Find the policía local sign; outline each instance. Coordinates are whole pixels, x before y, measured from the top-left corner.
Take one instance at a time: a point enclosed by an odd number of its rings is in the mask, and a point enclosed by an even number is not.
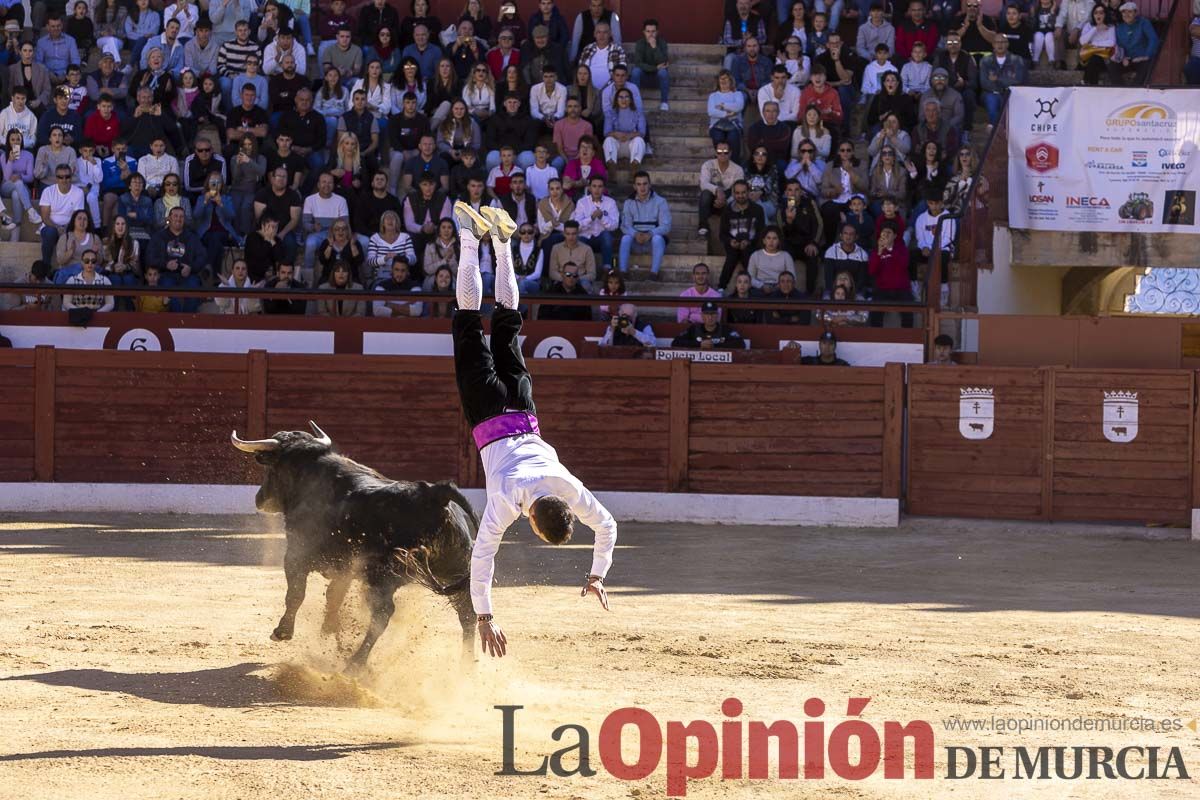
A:
[[[1008,104],[1009,168],[1009,223],[1012,228],[1059,231],[1200,233],[1196,225],[1196,199],[1200,184],[1200,90],[1157,91],[1100,87],[1014,87]]]

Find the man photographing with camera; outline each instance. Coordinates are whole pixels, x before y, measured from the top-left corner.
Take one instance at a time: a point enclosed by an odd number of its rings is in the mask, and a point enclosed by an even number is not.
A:
[[[631,304],[623,304],[619,307],[618,314],[613,316],[598,346],[624,346],[653,347],[657,342],[649,323],[639,323],[637,319],[637,311],[635,306]]]

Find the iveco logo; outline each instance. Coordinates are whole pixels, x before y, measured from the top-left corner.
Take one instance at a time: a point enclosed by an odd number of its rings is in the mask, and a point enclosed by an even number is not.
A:
[[[1173,163],[1167,162],[1161,163],[1161,169],[1168,170],[1182,170],[1186,169],[1186,162],[1177,162]]]

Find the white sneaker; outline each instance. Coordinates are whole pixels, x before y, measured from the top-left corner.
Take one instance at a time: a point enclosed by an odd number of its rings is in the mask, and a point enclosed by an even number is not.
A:
[[[6,213],[0,213],[0,230],[10,231],[16,227],[16,224],[10,216]]]
[[[666,112],[670,110],[668,102],[662,102],[660,105],[660,111]]]
[[[40,214],[37,209],[31,208],[27,210],[27,217],[30,222],[35,225],[38,225],[42,223],[42,219]]]

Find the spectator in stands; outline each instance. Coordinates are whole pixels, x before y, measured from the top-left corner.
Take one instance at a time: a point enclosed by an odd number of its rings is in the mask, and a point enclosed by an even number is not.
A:
[[[961,135],[958,129],[948,124],[942,112],[942,107],[932,95],[927,95],[922,107],[922,121],[913,132],[913,148],[918,152],[923,152],[927,144],[932,142],[938,144],[944,154],[954,152],[957,145],[961,140]]]
[[[931,82],[932,91],[942,101],[945,95],[939,93],[936,74],[938,67],[947,71],[947,87],[957,92],[962,97],[962,117],[956,125],[961,130],[964,141],[968,141],[976,104],[978,77],[978,71],[975,60],[970,54],[963,53],[962,37],[956,32],[952,31],[946,36],[946,48],[939,52],[934,60],[935,68]],[[943,113],[951,117],[953,123],[952,109],[948,111],[943,101]]]
[[[1021,57],[1009,53],[1009,40],[1002,35],[997,35],[993,42],[993,52],[982,59],[979,66],[980,85],[984,104],[987,110],[990,127],[995,125],[1012,86],[1023,85],[1028,81],[1028,65]]]
[[[576,204],[564,191],[561,179],[553,177],[548,184],[549,194],[538,203],[538,228],[542,246],[548,261],[553,247],[563,240],[563,231],[565,223],[573,218]]]
[[[756,95],[759,109],[761,115],[767,103],[774,102],[778,107],[779,118],[792,121],[798,120],[799,116],[801,90],[790,82],[790,76],[785,66],[777,63],[772,70],[770,83],[761,87]]]
[[[839,229],[839,238],[825,251],[823,261],[823,283],[828,296],[836,274],[842,271],[848,271],[853,277],[856,285],[865,285],[868,277],[870,256],[858,243],[858,232],[853,224],[842,224]]]
[[[433,291],[436,282],[433,276],[442,269],[448,269],[451,281],[457,273],[459,258],[459,249],[457,231],[453,219],[446,217],[439,222],[437,236],[426,245],[422,266],[426,277],[422,287],[426,292]]]
[[[1015,4],[1010,4],[1005,7],[1003,14],[996,20],[996,33],[1008,39],[1009,43],[1009,53],[1025,60],[1027,64],[1031,64],[1033,30],[1022,7]]]
[[[582,106],[578,98],[569,97],[565,102],[566,116],[556,122],[553,127],[553,141],[556,154],[553,162],[556,168],[561,171],[569,160],[577,159],[580,140],[590,137],[594,134],[592,123],[581,117]]]
[[[569,261],[562,265],[561,278],[553,282],[545,294],[557,296],[588,296],[590,292],[580,283],[580,273],[576,264]],[[544,304],[539,307],[538,320],[583,321],[591,320],[592,316],[590,307],[586,305],[566,305]]]
[[[694,265],[692,272],[693,285],[680,293],[680,297],[705,297],[720,298],[722,294],[710,286],[710,271],[707,265],[702,262]],[[685,322],[695,324],[702,322],[701,307],[697,305],[693,306],[682,306],[677,307],[677,321],[681,323]],[[718,319],[721,314],[718,310]]]
[[[932,189],[925,195],[926,210],[916,218],[913,226],[915,235],[915,246],[911,252],[910,274],[919,276],[925,275],[925,269],[931,262],[934,250],[940,251],[942,255],[940,263],[941,305],[946,306],[949,300],[949,265],[954,253],[954,244],[957,234],[957,222],[944,211],[942,194]],[[940,220],[941,230],[939,235],[937,229]]]
[[[474,65],[466,79],[462,96],[473,119],[482,126],[496,110],[496,85],[489,68],[485,63],[480,62]]]
[[[561,282],[563,273],[568,263],[586,289],[590,288],[597,275],[595,256],[591,248],[581,243],[579,239],[580,226],[578,221],[571,219],[563,223],[563,241],[555,245],[551,250],[547,271],[548,282]]]
[[[580,240],[592,249],[599,258],[600,268],[606,271],[612,269],[614,248],[613,237],[620,227],[621,217],[615,200],[606,193],[606,184],[602,177],[594,176],[589,181],[588,192],[575,206],[572,218],[578,222]]]
[[[775,42],[777,50],[783,50],[787,40],[793,38],[799,40],[806,55],[811,55],[808,39],[809,33],[807,20],[808,8],[803,0],[797,0],[793,3],[788,0],[776,0],[777,4],[776,13],[776,38]]]
[[[779,105],[772,100],[764,105],[762,113],[763,118],[750,126],[746,137],[747,149],[751,154],[752,164],[754,153],[758,150],[763,150],[766,155],[766,164],[779,175],[786,166],[792,151],[792,126],[779,119]]]
[[[833,129],[842,130],[844,118],[843,106],[837,89],[828,85],[824,67],[817,63],[813,67],[809,85],[801,92],[800,106],[807,110],[810,106],[815,106],[819,111],[821,120],[824,126]]]
[[[946,334],[939,334],[934,340],[933,350],[930,360],[926,363],[935,365],[954,366],[953,355],[954,342],[953,338]]]
[[[12,217],[0,207],[0,230],[10,232],[10,241],[20,241],[20,225],[26,216],[34,224],[41,223],[41,218],[29,192],[33,182],[33,154],[24,148],[22,131],[11,127],[7,133],[7,146],[0,154],[0,168],[2,175],[0,182],[0,196],[11,199]]]
[[[622,42],[619,16],[616,12],[606,9],[603,0],[589,0],[588,9],[579,13],[575,19],[570,46],[569,55],[571,61],[584,61],[582,54],[588,46],[596,41],[598,28],[603,25],[609,28],[613,40],[619,47]]]
[[[365,315],[366,303],[360,300],[333,298],[323,298],[316,301],[316,313],[321,316],[348,317]],[[323,291],[363,291],[363,286],[353,280],[351,267],[343,262],[336,262],[333,267],[329,282],[322,284],[318,288]]]
[[[922,0],[910,0],[906,17],[900,24],[896,32],[895,54],[901,62],[911,60],[913,47],[916,42],[922,42],[928,52],[934,52],[937,48],[939,33],[936,25],[926,18],[927,6]]]
[[[517,236],[513,237],[510,242],[514,272],[518,282],[520,292],[524,294],[535,294],[540,291],[545,263],[544,253],[537,240],[537,231],[535,223],[531,220],[518,223]]]
[[[784,272],[778,276],[778,284],[774,290],[764,293],[763,300],[781,300],[787,302],[789,306],[774,308],[763,313],[763,321],[771,324],[808,325],[811,321],[811,311],[806,308],[798,307],[789,304],[806,299],[806,295],[797,288],[795,275],[790,272]]]
[[[778,225],[780,229],[783,249],[788,252],[797,268],[803,266],[805,270],[804,286],[810,295],[814,292],[818,273],[817,266],[823,234],[823,225],[820,213],[813,195],[802,189],[800,182],[790,178],[784,188],[784,201],[778,216]]]
[[[1084,84],[1093,86],[1098,85],[1102,73],[1108,73],[1112,82],[1114,69],[1112,65],[1118,54],[1116,32],[1116,27],[1109,24],[1105,8],[1098,4],[1092,8],[1090,21],[1084,24],[1081,32],[1079,60],[1084,69]]]
[[[949,85],[949,71],[942,67],[938,67],[932,70],[930,89],[922,94],[919,101],[923,120],[927,122],[929,118],[926,109],[927,104],[932,101],[938,105],[938,120],[949,129],[962,130],[962,126],[966,118],[965,113],[964,100],[960,92]]]
[[[1049,67],[1056,67],[1056,53],[1060,58],[1063,51],[1056,49],[1060,38],[1056,31],[1056,24],[1060,11],[1056,0],[1035,0],[1029,19],[1032,32],[1031,59],[1031,68],[1038,69],[1043,50],[1046,54]]]
[[[644,114],[634,106],[633,97],[629,87],[623,87],[615,94],[615,107],[606,110],[603,148],[607,170],[610,174],[616,171],[618,158],[625,157],[629,159],[631,169],[636,172],[645,158],[647,128]]]
[[[305,315],[307,308],[307,301],[300,299],[271,299],[262,302],[264,314],[280,314]],[[289,263],[280,263],[277,268],[275,275],[267,281],[266,288],[285,290],[294,290],[307,288],[304,284],[294,279],[294,266]]]
[[[850,199],[845,210],[839,214],[839,225],[852,224],[857,232],[858,240],[864,242],[870,242],[874,240],[876,235],[876,220],[867,208],[867,200],[862,194],[853,194]],[[886,198],[881,205],[886,206],[891,203],[894,217],[896,205],[894,199]],[[902,231],[898,231],[898,235],[902,235]]]
[[[990,27],[980,7],[980,0],[965,0],[963,12],[956,18],[951,31],[957,33],[961,40],[961,47],[977,61],[991,52],[995,31]]]
[[[775,163],[771,163],[767,150],[763,147],[758,147],[753,150],[750,163],[745,170],[745,179],[750,189],[750,199],[763,209],[764,219],[769,222],[774,220],[778,206],[779,188],[778,181],[779,171]]]
[[[235,206],[220,174],[216,172],[209,174],[206,191],[195,203],[194,217],[196,229],[202,232],[201,238],[205,254],[203,260],[204,268],[212,275],[218,275],[224,259],[225,247],[242,246],[244,239],[238,231],[235,216]]]
[[[1093,0],[1061,0],[1057,5],[1057,15],[1054,22],[1053,45],[1058,58],[1056,66],[1060,69],[1066,69],[1065,56],[1068,48],[1074,49],[1080,47],[1080,38],[1083,26],[1089,22],[1091,11],[1095,4]]]
[[[923,157],[919,164],[909,164],[910,188],[915,200],[912,206],[915,215],[923,211],[920,199],[931,191],[936,191],[939,195],[943,194],[950,177],[940,145],[935,142],[928,142],[921,152]]]
[[[731,69],[736,56],[744,53],[747,40],[753,38],[759,43],[767,41],[765,24],[761,16],[753,10],[751,0],[736,0],[732,11],[725,19],[721,38],[719,43],[725,45],[728,51],[724,63],[725,69]]]
[[[102,241],[99,254],[101,267],[105,275],[116,286],[135,286],[140,283],[142,274],[140,255],[141,249],[138,241],[131,236],[126,220],[122,217],[117,217],[113,222],[108,236]],[[131,310],[133,305],[128,298],[122,298],[119,304],[124,307],[120,310]]]
[[[630,63],[632,85],[642,89],[646,80],[651,79],[656,82],[660,92],[660,111],[669,111],[669,50],[667,41],[660,36],[658,21],[651,18],[643,21],[643,36],[635,45],[632,59]]]
[[[961,214],[967,197],[975,181],[975,175],[978,170],[978,160],[970,146],[964,146],[959,149],[952,168],[944,191],[945,207],[950,214]],[[976,202],[987,195],[989,187],[985,176],[980,175]]]
[[[154,210],[154,203],[144,191],[145,181],[137,172],[131,174],[128,180],[128,190],[121,195],[117,202],[115,212],[126,218],[133,236],[141,242],[148,242],[157,228]],[[182,201],[181,208],[187,205],[186,201]]]
[[[827,84],[838,92],[841,109],[845,112],[842,126],[848,134],[850,121],[848,110],[852,108],[858,97],[858,88],[867,64],[860,60],[853,49],[845,46],[838,31],[830,31],[825,52],[815,58],[814,63],[824,67]],[[802,96],[802,106],[806,108],[807,104]]]
[[[707,239],[710,219],[713,214],[722,212],[729,198],[729,193],[736,182],[744,179],[744,170],[731,160],[732,146],[724,142],[715,144],[715,158],[706,161],[700,168],[700,184],[698,230],[698,238]]]
[[[421,317],[424,311],[423,303],[419,301],[393,299],[391,295],[410,295],[420,293],[422,288],[411,276],[409,263],[401,253],[393,257],[391,266],[390,277],[378,283],[374,291],[390,295],[385,299],[372,301],[372,315],[376,317]]]
[[[811,59],[803,53],[803,43],[799,38],[789,37],[784,43],[776,56],[776,64],[784,66],[789,76],[789,82],[800,90],[808,83],[811,71]]]
[[[61,234],[65,232],[74,212],[84,209],[84,196],[80,187],[72,184],[72,170],[68,164],[61,164],[54,170],[55,179],[53,185],[43,189],[39,197],[40,219],[41,227],[39,231],[42,245],[42,260],[49,263],[54,260],[55,248]]]
[[[750,256],[763,231],[765,220],[762,207],[749,200],[749,184],[744,179],[735,182],[730,193],[731,199],[723,211],[721,217],[720,239],[726,254],[724,265],[717,285],[723,291],[733,277],[748,267]]]
[[[869,7],[868,18],[865,22],[861,22],[857,30],[856,45],[856,50],[859,56],[865,61],[870,61],[875,58],[876,48],[880,43],[886,45],[889,53],[896,50],[896,31],[892,24],[884,18],[884,4],[878,0],[874,0]]]
[[[571,99],[576,99],[581,105],[581,117],[590,123],[594,131],[602,130],[603,120],[603,110],[600,91],[592,85],[591,69],[585,64],[580,64],[575,72],[575,80],[568,88],[568,104]]]
[[[636,306],[626,303],[619,306],[618,314],[613,315],[599,342],[599,346],[631,346],[654,347],[656,343],[656,338],[650,324],[638,319]]]
[[[279,264],[287,262],[287,251],[278,235],[279,221],[271,211],[264,211],[258,222],[257,229],[248,234],[245,241],[244,254],[252,280],[263,281],[275,272]]]
[[[780,275],[785,272],[794,273],[795,265],[790,254],[781,249],[781,233],[778,227],[770,225],[764,229],[761,239],[762,247],[751,254],[746,272],[750,275],[752,287],[764,292],[771,292],[777,287]]]
[[[15,130],[22,134],[21,146],[32,150],[36,144],[38,120],[35,114],[27,107],[26,103],[28,92],[23,85],[18,84],[11,89],[11,103],[0,112],[0,129],[6,133]]]
[[[583,48],[579,57],[579,64],[587,66],[591,73],[591,84],[598,91],[602,91],[611,79],[613,69],[618,65],[627,65],[627,60],[625,52],[619,40],[614,40],[610,26],[604,22],[595,26],[595,41]]]
[[[35,50],[36,61],[47,68],[54,83],[61,83],[65,78],[68,65],[82,63],[76,41],[64,32],[64,22],[61,12],[53,12],[46,17],[46,34],[38,38]]]
[[[439,267],[430,279],[432,282],[431,291],[452,295],[455,291],[453,273],[449,267],[443,265]],[[449,319],[453,317],[456,305],[452,298],[451,300],[431,300],[424,303],[426,317],[442,319]]]
[[[1200,10],[1193,6],[1195,13],[1189,26],[1190,44],[1189,57],[1184,67],[1186,82],[1190,85],[1200,85]]]
[[[488,51],[486,55],[486,62],[490,69],[493,78],[498,82],[502,80],[506,70],[510,65],[519,67],[520,61],[520,51],[516,46],[515,37],[511,31],[502,31],[497,38],[497,46]]]
[[[672,343],[672,347],[703,350],[724,349],[744,349],[745,345],[739,333],[720,322],[718,306],[709,300],[701,308],[701,322],[690,325],[688,329],[676,336]]]
[[[226,164],[223,156],[215,155],[212,143],[207,139],[196,139],[194,146],[194,153],[184,159],[181,170],[181,177],[183,181],[182,191],[192,204],[206,191],[209,176],[215,173],[224,178],[226,171]]]
[[[542,81],[534,85],[530,92],[530,109],[532,117],[542,123],[543,132],[553,132],[557,122],[566,116],[567,88],[559,82],[556,68],[548,63],[542,70]]]
[[[88,213],[81,209],[73,213],[65,230],[56,244],[53,263],[57,270],[54,278],[58,284],[64,282],[66,277],[79,273],[82,254],[88,250],[94,250],[98,252],[101,247],[99,237],[89,231]]]
[[[913,298],[909,274],[909,258],[908,251],[902,240],[897,237],[895,224],[887,223],[881,228],[875,249],[871,252],[869,260],[869,272],[874,286],[873,299],[878,302],[911,302]],[[901,326],[907,328],[913,327],[913,314],[909,312],[901,312]],[[881,327],[883,322],[883,314],[879,312],[871,312],[870,323],[872,327]]]
[[[494,197],[491,203],[493,207],[505,209],[513,220],[519,225],[527,222],[532,225],[536,225],[537,219],[537,204],[531,193],[528,192],[524,173],[517,171],[510,176],[507,192],[493,192]]]
[[[18,311],[45,311],[52,310],[54,303],[54,296],[49,294],[40,294],[34,289],[35,294],[22,294],[19,305],[9,310]],[[43,261],[39,260],[32,264],[24,282],[32,286],[49,284],[51,275],[50,265]]]
[[[873,168],[884,148],[891,148],[899,160],[907,161],[912,148],[912,142],[909,133],[901,127],[902,123],[898,115],[889,111],[883,117],[882,124],[872,137],[868,146],[868,153],[871,159],[870,166]]]
[[[771,60],[761,53],[760,38],[748,37],[745,41],[743,51],[734,56],[730,65],[725,68],[732,74],[736,89],[744,94],[746,100],[755,98],[759,90],[770,83],[772,65]]]
[[[660,279],[659,272],[670,234],[672,221],[669,206],[665,198],[653,191],[648,173],[639,170],[634,176],[634,195],[627,199],[622,210],[621,221],[622,238],[620,243],[619,268],[622,273],[628,273],[630,255],[634,252],[643,253],[649,251],[651,255],[651,270],[650,279],[656,281]]]
[[[238,258],[233,261],[230,275],[223,279],[218,286],[218,295],[214,298],[218,313],[229,315],[259,314],[262,310],[262,303],[259,299],[240,297],[221,297],[219,293],[221,289],[254,289],[263,287],[262,283],[253,281],[248,274],[248,266],[245,258]]]
[[[114,297],[110,294],[90,293],[83,289],[77,294],[65,294],[62,298],[62,309],[67,312],[76,309],[89,309],[94,312],[105,312],[112,311],[114,307]],[[97,272],[98,256],[97,251],[89,249],[83,253],[80,261],[82,269],[78,274],[74,274],[65,281],[66,285],[88,287],[111,286],[109,279]]]
[[[538,10],[531,15],[529,22],[532,40],[538,37],[537,28],[540,26],[545,28],[544,36],[557,47],[562,48],[564,61],[566,56],[566,48],[571,45],[572,35],[562,14],[553,0],[538,0]]]
[[[410,266],[416,263],[416,253],[412,238],[402,228],[399,215],[393,211],[386,211],[381,215],[378,231],[370,237],[367,249],[365,269],[372,285],[389,277],[392,261],[397,254],[402,255]]]
[[[843,326],[847,325],[860,326],[867,324],[869,317],[867,311],[847,309],[843,310],[823,309],[818,315],[817,322],[830,326]],[[861,301],[866,299],[856,291],[856,284],[850,272],[842,271],[837,274],[832,293],[826,292],[827,298],[836,302],[855,301]]]
[[[854,153],[854,147],[849,141],[844,141],[838,147],[837,160],[828,164],[822,176],[821,189],[821,209],[826,230],[835,230],[841,214],[854,194],[866,194],[869,190],[869,183],[866,170]]]
[[[818,339],[818,356],[806,356],[801,359],[801,363],[805,365],[838,366],[851,366],[848,362],[836,355],[837,339],[833,331],[825,330]]]
[[[871,62],[867,64],[864,70],[860,87],[863,103],[870,104],[875,95],[881,90],[881,80],[883,75],[898,71],[889,59],[890,53],[887,44],[881,43],[876,45],[876,51]]]
[[[567,162],[563,172],[563,179],[564,187],[573,200],[578,200],[586,190],[588,182],[592,176],[608,177],[606,168],[597,156],[598,144],[593,137],[588,136],[579,141],[577,157]]]
[[[732,75],[725,69],[718,74],[716,91],[709,94],[707,102],[707,111],[709,118],[709,135],[715,146],[727,142],[732,159],[736,162],[740,160],[743,125],[743,114],[746,99],[744,94],[736,89]]]
[[[625,279],[617,269],[611,269],[604,275],[604,283],[598,294],[603,297],[618,298],[628,294]],[[596,307],[597,313],[597,319],[607,322],[617,313],[617,307],[605,304]]]
[[[913,46],[912,58],[900,69],[902,90],[912,98],[914,102],[930,89],[931,83],[932,66],[926,59],[926,49],[924,43],[917,41]]]
[[[302,223],[305,234],[305,246],[303,268],[305,276],[311,276],[318,247],[324,242],[333,223],[338,220],[349,220],[349,208],[345,198],[333,192],[334,178],[330,172],[322,172],[318,178],[316,192],[305,198],[302,209]]]
[[[1159,39],[1150,20],[1140,16],[1137,4],[1133,2],[1125,2],[1119,8],[1121,19],[1116,32],[1118,46],[1122,56],[1120,61],[1110,61],[1110,70],[1114,85],[1122,85],[1125,75],[1132,72],[1134,76],[1134,86],[1144,86],[1148,81],[1150,69],[1159,47]]]
[[[52,84],[49,70],[41,63],[35,60],[35,45],[29,41],[20,45],[19,60],[8,67],[8,87],[20,86],[25,88],[27,93],[27,106],[36,114],[40,114],[52,106]]]
[[[870,212],[875,216],[880,215],[883,200],[888,197],[895,199],[903,198],[907,201],[908,193],[908,173],[897,158],[896,150],[888,144],[880,149],[878,162],[871,169],[868,194]]]
[[[746,300],[758,300],[762,294],[752,287],[750,276],[746,273],[741,273],[734,280],[728,296],[733,299]],[[761,313],[758,309],[741,308],[735,306],[725,309],[729,324],[757,324],[761,318]]]
[[[161,285],[165,287],[199,288],[201,284],[200,270],[204,256],[204,247],[199,238],[185,226],[185,219],[182,207],[177,207],[169,213],[167,227],[151,236],[146,258],[148,264],[165,267],[160,279]],[[193,313],[199,309],[200,299],[172,297],[170,301],[170,311]]]
[[[539,125],[523,110],[521,98],[510,94],[504,99],[502,109],[488,119],[485,128],[485,142],[488,149],[485,166],[489,171],[493,170],[500,164],[502,148],[509,147],[513,150],[516,164],[522,171],[534,163],[533,150],[537,141]]]
[[[914,99],[903,91],[899,75],[894,72],[888,72],[881,77],[881,90],[868,104],[864,121],[864,127],[867,138],[873,138],[883,125],[888,115],[893,114],[897,116],[899,129],[905,131],[915,126],[917,120]]]

